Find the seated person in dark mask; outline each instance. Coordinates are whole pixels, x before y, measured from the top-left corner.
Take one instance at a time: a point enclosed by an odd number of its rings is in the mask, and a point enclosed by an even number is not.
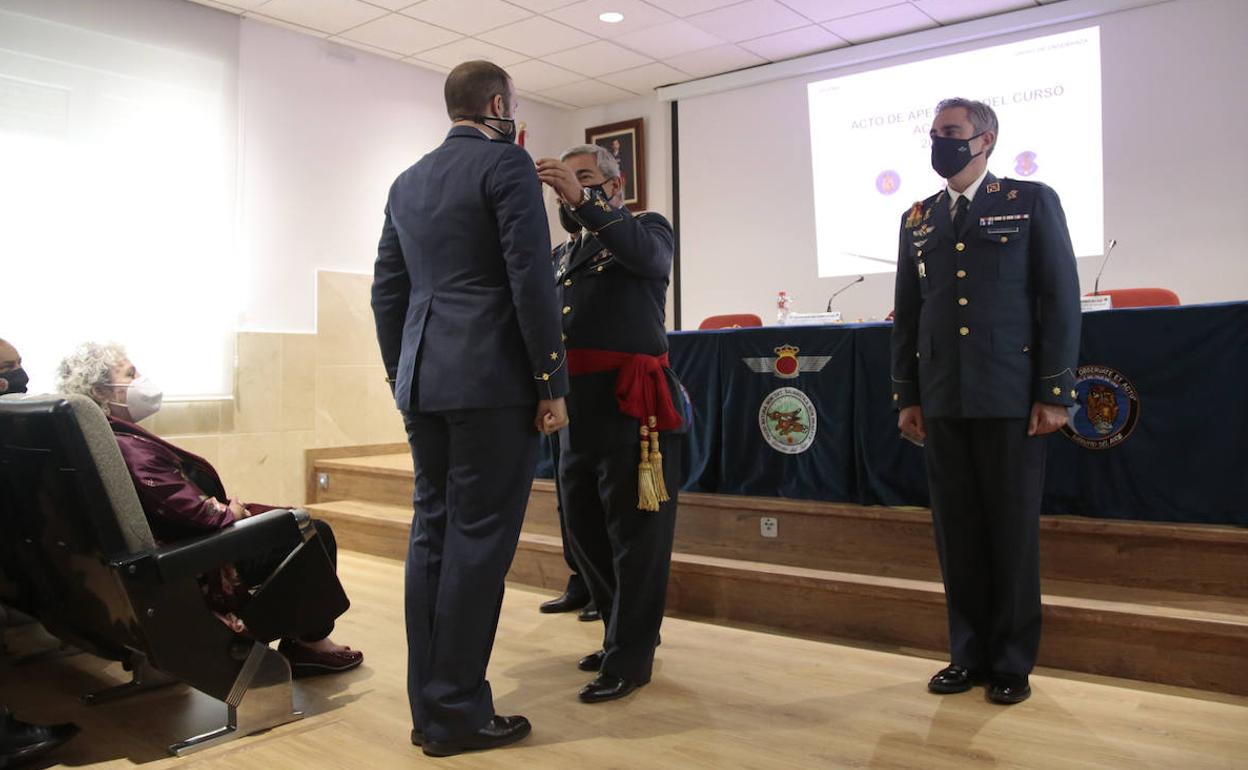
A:
[[[155,539],[163,543],[175,542],[229,526],[235,521],[276,508],[228,498],[217,473],[207,461],[173,445],[136,424],[161,408],[162,392],[151,381],[141,376],[123,348],[113,344],[85,343],[58,365],[57,388],[61,393],[86,395],[105,410]],[[266,557],[244,561],[203,577],[208,604],[219,617],[239,633],[246,629],[234,613],[248,600],[248,589],[258,587],[279,565],[287,554],[276,552]],[[283,639],[278,648],[290,661],[294,675],[301,676],[350,670],[361,664],[363,653],[330,641],[332,625],[310,638]],[[312,521],[331,561],[336,564],[336,545],[332,529],[324,521]]]
[[[22,360],[20,355],[13,345],[0,338],[0,396],[26,392],[28,380],[27,374],[22,366]]]

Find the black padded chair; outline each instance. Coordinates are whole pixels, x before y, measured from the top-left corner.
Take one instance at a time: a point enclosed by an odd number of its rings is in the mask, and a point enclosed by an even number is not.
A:
[[[100,407],[82,396],[0,396],[0,599],[35,617],[54,635],[88,653],[124,662],[133,675],[132,682],[83,698],[94,704],[177,680],[224,702],[225,718],[222,727],[168,747],[177,755],[297,719],[289,664],[266,643],[282,636],[300,636],[325,627],[347,609],[348,601],[305,511],[272,510],[193,540],[164,545],[155,542],[110,427]],[[270,553],[277,548],[290,551],[281,565],[259,588],[241,614],[251,638],[234,635],[207,607],[196,576],[225,564]]]

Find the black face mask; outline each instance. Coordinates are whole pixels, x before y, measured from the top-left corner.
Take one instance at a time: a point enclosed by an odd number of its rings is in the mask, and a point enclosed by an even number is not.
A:
[[[500,135],[499,141],[514,142],[517,134],[516,122],[513,118],[479,115],[463,115],[455,117],[455,120],[469,120],[486,126]],[[494,123],[502,124],[501,127]]]
[[[27,386],[30,379],[24,369],[20,367],[6,372],[0,373],[0,395],[4,395],[18,393],[23,393],[27,392]],[[3,383],[8,383],[6,387]]]
[[[949,179],[961,172],[972,160],[984,152],[974,154],[970,153],[970,141],[983,135],[982,131],[968,139],[961,139],[946,137],[932,137],[931,158],[932,167],[942,178]]]

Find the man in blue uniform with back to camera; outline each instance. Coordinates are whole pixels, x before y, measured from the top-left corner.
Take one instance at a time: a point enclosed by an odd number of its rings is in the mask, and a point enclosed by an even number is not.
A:
[[[965,99],[948,99],[939,103],[931,131],[933,169],[948,182],[944,190],[912,206],[902,220],[895,288],[895,320],[892,335],[892,398],[902,435],[924,445],[937,547],[947,600],[951,662],[928,681],[928,690],[939,695],[963,692],[985,683],[989,701],[1014,704],[1030,697],[1029,675],[1034,667],[1040,638],[1039,514],[1044,483],[1046,436],[1062,427],[1073,402],[1081,318],[1076,264],[1065,217],[1056,193],[1044,184],[996,178],[986,168],[998,136],[998,119],[989,105]]]
[[[515,553],[536,466],[539,432],[550,435],[566,424],[567,371],[551,265],[548,222],[533,159],[515,143],[515,87],[506,72],[488,61],[459,64],[446,78],[444,100],[453,125],[443,144],[400,175],[391,186],[375,267],[372,302],[383,362],[406,426],[415,471],[414,510],[405,575],[409,699],[413,723],[411,740],[432,757],[495,748],[520,740],[531,730],[524,716],[497,716],[485,673],[499,619],[505,577]]]

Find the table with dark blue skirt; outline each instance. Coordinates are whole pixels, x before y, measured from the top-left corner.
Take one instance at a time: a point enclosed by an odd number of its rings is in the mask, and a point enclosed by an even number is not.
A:
[[[1248,302],[1102,311],[1084,314],[1078,377],[1078,401],[1067,428],[1049,437],[1044,513],[1127,519],[1248,525]],[[929,505],[922,450],[899,438],[889,382],[889,323],[810,327],[774,327],[670,333],[671,363],[693,399],[695,417],[683,449],[684,490],[879,505]],[[552,475],[548,454],[539,464],[539,475]]]

